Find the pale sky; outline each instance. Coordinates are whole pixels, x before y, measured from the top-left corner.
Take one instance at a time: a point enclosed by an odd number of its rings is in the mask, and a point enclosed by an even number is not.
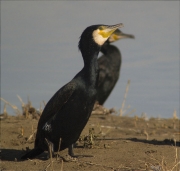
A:
[[[72,79],[76,73],[80,71],[83,66],[83,60],[77,46],[81,33],[87,26],[97,24],[112,24],[123,23],[125,27],[121,29],[124,33],[135,34],[135,40],[126,39],[113,43],[120,49],[122,56],[122,66],[119,80],[114,90],[105,105],[107,107],[115,107],[119,109],[123,100],[125,89],[128,79],[132,80],[131,81],[125,106],[130,105],[130,109],[126,112],[136,109],[135,115],[140,115],[143,111],[149,116],[171,117],[175,108],[179,115],[179,28],[180,24],[179,13],[179,1],[89,1],[85,2],[79,1],[13,1],[1,1],[1,97],[20,107],[20,103],[17,97],[17,93],[26,103],[28,94],[33,104],[37,109],[43,100],[47,102],[57,90]],[[1,101],[1,111],[4,104]],[[8,111],[12,112],[8,106]]]

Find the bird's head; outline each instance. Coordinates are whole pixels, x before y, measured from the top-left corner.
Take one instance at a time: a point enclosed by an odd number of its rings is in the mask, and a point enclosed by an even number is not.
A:
[[[105,43],[105,42],[111,35],[115,30],[121,27],[123,27],[123,25],[121,22],[120,24],[112,25],[93,25],[86,28],[83,32],[80,38],[79,44],[79,48],[82,52],[82,50],[87,48],[87,46],[91,46],[93,43],[100,47],[101,46]]]
[[[134,39],[135,38],[134,35],[130,34],[123,33],[120,29],[116,29],[110,36],[107,41],[110,43],[114,42],[120,39],[126,38],[130,38]]]

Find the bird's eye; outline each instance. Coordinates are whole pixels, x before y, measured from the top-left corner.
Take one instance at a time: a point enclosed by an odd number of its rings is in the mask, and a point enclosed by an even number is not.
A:
[[[103,30],[104,28],[105,27],[101,26],[100,25],[99,30]]]

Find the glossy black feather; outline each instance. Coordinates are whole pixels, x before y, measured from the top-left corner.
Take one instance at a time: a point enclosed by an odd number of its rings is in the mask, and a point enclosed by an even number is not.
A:
[[[135,38],[134,35],[130,34],[123,33],[121,30],[117,29],[109,38],[104,44],[101,48],[101,52],[104,54],[98,59],[99,71],[99,75],[97,95],[97,100],[101,106],[102,105],[103,105],[111,93],[115,86],[119,78],[121,66],[121,60],[122,62],[120,50],[117,47],[110,44],[111,43],[118,40],[126,38],[130,38],[133,39]]]
[[[102,37],[97,30],[103,25],[93,25],[85,29],[80,38],[79,44],[79,48],[82,54],[84,62],[84,66],[82,70],[68,83],[58,90],[54,95],[49,101],[45,107],[38,124],[36,137],[34,149],[22,157],[22,159],[33,158],[48,149],[47,140],[49,144],[53,144],[53,150],[58,152],[59,148],[59,143],[60,143],[60,151],[66,148],[69,148],[69,154],[74,157],[73,150],[73,145],[78,139],[90,116],[96,99],[98,82],[98,67],[97,60],[98,54],[100,50],[100,44],[102,45],[107,38]],[[101,27],[101,33],[103,29],[110,34],[123,24],[116,24],[118,25],[107,26]],[[96,30],[96,32],[93,31]],[[61,144],[60,140],[61,138]]]
[[[116,46],[112,45],[107,41],[103,46],[102,45],[101,52],[104,54],[98,59],[99,71],[99,77],[97,95],[97,100],[99,103],[99,104],[103,105],[111,93],[119,78],[120,73],[121,61],[121,54],[119,50]]]
[[[58,150],[60,138],[61,138],[61,143],[60,150],[67,148],[71,145],[76,142],[79,137],[89,118],[93,108],[96,98],[97,81],[98,77],[98,72],[97,57],[100,50],[100,46],[95,43],[92,37],[93,30],[97,29],[99,25],[95,25],[87,28],[82,34],[79,43],[79,48],[81,51],[84,61],[84,66],[82,70],[68,83],[56,92],[46,105],[40,119],[38,124],[35,145],[34,149],[22,157],[22,159],[33,158],[40,153],[48,149],[48,147],[45,139],[47,139],[54,144],[54,151]]]

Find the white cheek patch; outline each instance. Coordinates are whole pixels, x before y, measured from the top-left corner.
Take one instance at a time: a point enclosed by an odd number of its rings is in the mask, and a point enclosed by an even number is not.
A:
[[[104,42],[109,38],[105,38],[97,32],[99,31],[97,30],[95,30],[93,33],[93,38],[96,43],[101,46],[105,43]]]

